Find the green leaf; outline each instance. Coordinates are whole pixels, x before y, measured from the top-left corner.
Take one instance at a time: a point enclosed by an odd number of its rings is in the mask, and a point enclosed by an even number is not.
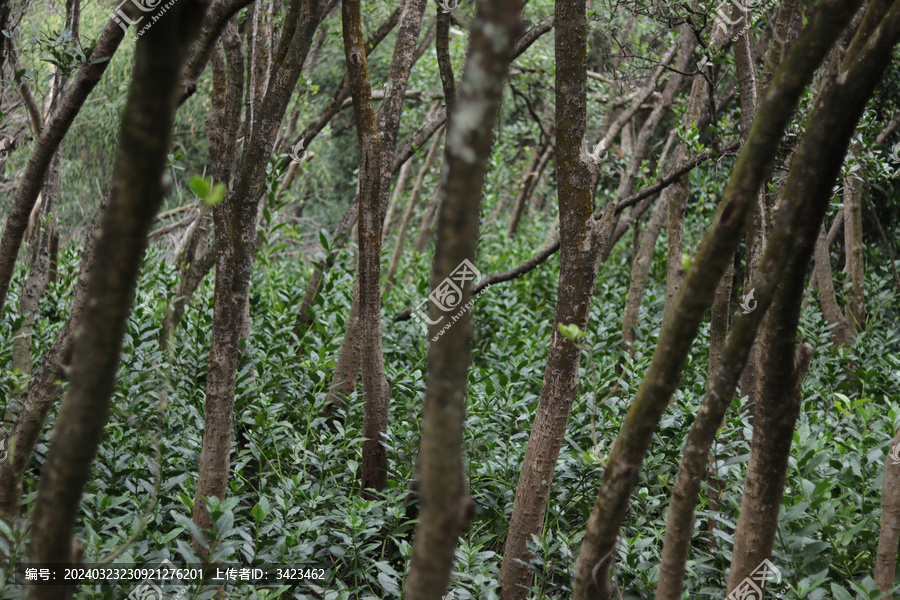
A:
[[[257,502],[254,506],[251,511],[251,513],[256,523],[260,523],[265,517],[265,513],[261,506]]]
[[[208,207],[212,207],[219,203],[225,198],[226,192],[226,187],[224,183],[217,183],[209,194],[205,197],[203,199],[204,204]]]
[[[586,335],[577,325],[573,324],[565,325],[559,322],[558,327],[562,335],[568,339],[573,340],[573,341],[582,338]]]
[[[211,188],[211,181],[200,176],[192,176],[190,183],[190,186],[193,192],[200,198],[205,200],[209,196]]]

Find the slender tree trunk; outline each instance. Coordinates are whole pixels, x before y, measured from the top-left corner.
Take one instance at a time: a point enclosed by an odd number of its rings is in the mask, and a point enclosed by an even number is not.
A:
[[[865,300],[864,289],[865,269],[863,251],[863,236],[861,208],[863,191],[862,186],[862,181],[853,177],[845,179],[844,203],[847,216],[845,223],[845,245],[851,288],[847,298],[845,317],[847,331],[853,335],[865,328]]]
[[[387,454],[381,438],[386,433],[390,387],[385,377],[380,324],[381,291],[380,286],[381,271],[380,260],[383,222],[393,168],[394,154],[403,104],[425,8],[425,0],[406,0],[400,19],[388,86],[378,119],[372,103],[366,52],[363,42],[359,2],[344,2],[342,12],[344,47],[352,96],[357,135],[361,152],[359,182],[359,240],[360,248],[354,301],[358,303],[358,332],[347,331],[341,353],[350,352],[353,345],[358,343],[361,349],[360,369],[362,373],[364,397],[362,485],[364,490],[381,490],[387,481]],[[356,373],[349,373],[355,382]]]
[[[411,160],[407,160],[403,164],[400,170],[396,184],[385,214],[384,225],[382,231],[382,239],[386,238],[392,227],[394,216],[399,199],[402,195],[406,186],[412,164]]]
[[[814,275],[818,285],[818,295],[825,321],[832,327],[832,336],[836,346],[848,344],[850,339],[846,321],[843,317],[836,298],[829,252],[826,241],[824,224],[820,232],[815,250],[815,260]]]
[[[429,149],[422,166],[417,174],[412,192],[402,218],[387,274],[384,294],[386,295],[390,292],[399,264],[407,231],[411,221],[412,214],[423,186],[425,177],[435,161],[442,136],[438,133],[434,138],[433,142]],[[435,196],[430,204],[436,204],[439,198],[437,191]]]
[[[549,161],[553,148],[551,143],[549,142],[535,148],[534,155],[520,184],[518,193],[513,206],[513,210],[507,232],[509,236],[514,236],[519,226],[524,209],[529,198],[533,193],[537,185],[543,169]]]
[[[449,311],[441,315],[435,305],[429,315],[441,318],[431,325],[425,402],[423,414],[421,452],[421,511],[414,542],[409,574],[405,589],[405,600],[438,600],[445,591],[450,577],[458,536],[467,527],[475,506],[465,488],[462,460],[462,437],[472,329],[470,312],[463,310],[451,318]],[[469,306],[472,286],[469,282],[473,275],[464,262],[474,260],[478,236],[481,196],[492,143],[492,135],[509,65],[514,55],[515,42],[520,26],[520,0],[487,0],[479,5],[454,115],[466,114],[466,119],[452,118],[448,131],[445,153],[446,170],[431,288],[446,285],[455,272],[461,287],[457,306]],[[449,329],[437,335],[444,323],[453,324]]]
[[[874,574],[874,580],[879,590],[885,594],[895,587],[895,575],[900,537],[900,462],[891,456],[897,456],[896,448],[900,447],[900,432],[892,442],[890,455],[885,457],[885,468],[882,487],[882,512],[880,532]],[[893,600],[893,595],[883,596],[882,600]]]
[[[775,151],[803,92],[832,43],[840,33],[856,6],[854,1],[836,0],[823,2],[804,34],[791,49],[757,115],[757,121],[742,149],[714,221],[690,267],[683,287],[661,329],[656,350],[621,431],[611,450],[598,496],[588,523],[585,539],[575,567],[574,600],[600,599],[607,600],[610,596],[609,574],[618,533],[642,462],[660,418],[676,388],[683,363],[703,317],[744,230],[752,201],[771,170]]]
[[[49,281],[50,263],[50,242],[56,230],[55,216],[54,211],[59,191],[61,169],[59,155],[56,153],[47,172],[39,205],[39,210],[36,214],[35,233],[32,243],[32,255],[30,267],[19,298],[18,313],[23,322],[15,334],[12,346],[12,363],[13,369],[25,374],[32,373],[32,354],[31,347],[33,327],[40,300]],[[7,414],[11,406],[7,405]]]
[[[33,512],[30,559],[34,562],[55,563],[72,561],[71,542],[82,491],[90,476],[91,465],[106,424],[125,326],[150,225],[163,197],[162,179],[177,102],[181,72],[190,42],[199,30],[205,7],[200,2],[185,0],[170,9],[173,13],[146,33],[137,44],[133,79],[123,117],[118,154],[112,180],[109,206],[104,215],[95,255],[96,262],[87,279],[87,300],[73,351],[69,390],[62,404],[48,455],[44,465]],[[25,596],[30,600],[70,598],[75,586],[62,591],[46,586],[29,586]],[[146,127],[149,118],[156,126]]]
[[[633,345],[637,338],[636,331],[641,301],[644,293],[657,240],[661,231],[667,210],[666,201],[661,197],[651,216],[641,240],[640,247],[633,260],[631,278],[626,298],[623,320],[623,349],[633,354],[634,350]]]
[[[709,450],[748,356],[756,331],[764,316],[775,315],[778,320],[768,322],[767,339],[791,344],[791,354],[795,337],[789,330],[795,328],[804,276],[829,199],[832,186],[838,173],[853,129],[900,33],[900,26],[882,32],[879,42],[857,61],[841,76],[846,82],[840,86],[826,87],[813,114],[790,173],[783,197],[790,201],[779,211],[759,267],[753,279],[758,305],[754,311],[737,316],[711,387],[699,410],[685,448],[670,506],[657,598],[671,600],[680,599],[694,518],[694,509]],[[743,524],[744,529],[739,566],[744,573],[738,577],[733,567],[732,578],[738,582],[770,554],[771,545],[751,548],[752,556],[746,546],[748,524]],[[778,82],[811,36],[809,30],[791,50],[774,81]],[[784,427],[784,406],[770,410],[763,418]],[[783,84],[775,83],[756,118],[766,119],[767,106]],[[775,310],[766,312],[777,289],[780,296]],[[844,24],[856,7],[848,2],[843,17]],[[783,378],[764,384],[769,391],[785,382]],[[779,443],[789,445],[792,435],[783,431]],[[829,38],[834,39],[842,21],[838,17]],[[794,377],[793,360],[782,360]],[[824,17],[821,11],[813,20],[813,29]],[[784,371],[781,365],[772,367],[773,375]],[[768,505],[774,505],[770,495],[763,495]],[[748,141],[750,145],[759,129],[755,128]],[[767,515],[756,507],[756,518]],[[785,353],[784,348],[772,348],[772,352]],[[855,91],[849,98],[846,89]],[[796,392],[787,387],[790,397]],[[774,477],[778,469],[769,469]],[[775,457],[781,454],[773,447]]]
[[[4,306],[19,249],[32,211],[43,184],[52,159],[68,130],[85,101],[104,73],[124,36],[124,30],[111,18],[101,33],[87,62],[78,72],[55,111],[47,120],[36,141],[7,219],[0,244],[0,313]]]
[[[558,327],[576,325],[581,332],[586,329],[596,273],[599,266],[599,252],[605,244],[612,222],[615,202],[608,204],[600,224],[593,219],[593,174],[583,152],[586,125],[587,57],[587,22],[585,0],[556,0],[556,118],[560,229],[560,278],[554,323],[541,395],[518,481],[499,580],[502,600],[520,600],[528,597],[532,574],[525,564],[531,556],[526,543],[542,530],[556,463],[579,382],[580,343],[563,335]]]
[[[211,96],[212,109],[207,124],[207,132],[209,152],[211,158],[210,171],[214,183],[230,184],[232,166],[236,153],[237,130],[241,112],[241,100],[243,92],[243,61],[241,53],[241,41],[236,24],[231,20],[224,28],[222,38],[223,53],[217,52],[212,55],[213,85]],[[208,243],[213,224],[213,218],[205,207],[200,207],[201,214],[194,222],[177,257],[180,277],[171,308],[164,318],[160,340],[161,346],[165,347],[169,337],[177,327],[192,296],[216,261],[217,249]]]
[[[256,220],[259,202],[265,189],[266,171],[277,133],[298,80],[324,6],[324,0],[294,0],[288,8],[282,33],[273,57],[272,79],[261,105],[260,112],[245,148],[233,189],[228,192],[225,199],[214,207],[216,266],[216,281],[214,295],[214,311],[207,384],[203,444],[193,514],[193,519],[200,529],[209,529],[212,523],[203,498],[214,497],[224,500],[229,472],[235,386],[241,335],[244,328],[244,311],[249,291],[249,283],[256,242]]]

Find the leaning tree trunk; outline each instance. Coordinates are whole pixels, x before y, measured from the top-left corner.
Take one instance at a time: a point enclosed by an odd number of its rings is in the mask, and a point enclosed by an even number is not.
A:
[[[854,126],[879,76],[894,40],[883,34],[880,46],[872,48],[840,76],[847,83],[826,89],[809,121],[809,125],[785,187],[784,197],[791,200],[778,213],[759,268],[752,280],[757,293],[758,305],[755,311],[737,316],[711,387],[692,427],[679,470],[670,507],[657,599],[680,599],[700,480],[715,433],[730,402],[758,327],[779,285],[781,298],[777,312],[797,316],[801,293],[794,288],[802,288],[805,273],[830,196],[831,187],[838,173]],[[756,544],[747,544],[748,533],[752,528],[745,524],[742,528],[741,556],[731,570],[743,573],[736,581],[753,571],[771,550],[763,533]],[[765,499],[769,512],[748,508],[747,520],[754,513],[756,522],[761,525],[760,519],[777,517],[777,506],[770,492],[758,493],[765,485],[764,481],[754,494]],[[768,462],[757,460],[757,464],[766,464],[774,478],[779,470],[771,468],[786,451],[773,449]],[[774,321],[785,340],[792,344],[795,337],[790,334],[791,321]],[[778,407],[770,410],[763,418],[783,425],[790,415],[778,415]],[[781,444],[790,444],[791,434],[782,430]],[[777,340],[770,321],[767,339]],[[780,386],[792,396],[794,392],[785,386],[783,374]],[[792,370],[792,361],[784,359],[787,369]],[[770,366],[774,374],[782,367]],[[773,352],[787,352],[773,347]],[[770,529],[772,520],[765,522]],[[784,303],[788,297],[793,304]],[[773,91],[778,89],[777,78]]]
[[[595,279],[599,265],[599,251],[605,245],[614,212],[614,203],[609,203],[600,224],[593,219],[592,169],[583,150],[586,124],[587,60],[587,21],[585,0],[556,0],[556,118],[560,229],[560,272],[558,296],[545,375],[538,407],[518,481],[499,580],[502,600],[521,600],[529,595],[531,572],[525,564],[531,556],[525,544],[542,531],[554,471],[573,402],[578,391],[581,345],[577,340],[564,336],[560,327],[575,325],[582,331],[586,329]]]
[[[431,306],[430,317],[437,317],[431,324],[429,335],[433,340],[428,349],[428,371],[419,460],[421,467],[421,509],[405,591],[406,600],[438,600],[445,591],[450,575],[458,536],[468,525],[475,507],[465,488],[462,460],[462,437],[472,329],[470,312],[464,309],[451,317],[450,310],[441,314],[436,306]],[[461,284],[457,306],[470,306],[474,275],[465,263],[474,259],[477,241],[482,190],[492,143],[492,135],[520,21],[521,3],[517,0],[487,0],[479,5],[459,94],[448,131],[445,153],[446,175],[444,179],[432,287]],[[446,323],[452,325],[439,335]]]
[[[892,441],[890,454],[885,459],[885,468],[882,487],[882,516],[875,567],[874,580],[879,590],[885,594],[895,588],[895,575],[900,537],[900,460],[892,457],[900,456],[900,432]],[[881,600],[893,600],[893,595],[888,595]]]
[[[659,420],[677,386],[683,364],[703,317],[744,230],[753,199],[770,172],[775,151],[803,91],[834,40],[838,36],[855,6],[854,0],[836,0],[822,3],[804,35],[792,47],[759,111],[747,142],[742,149],[714,221],[690,267],[681,290],[661,329],[657,347],[645,377],[610,453],[597,499],[588,522],[585,538],[577,561],[573,588],[575,600],[608,599],[611,594],[609,574],[617,538],[643,460]]]
[[[386,277],[385,288],[385,296],[389,293],[398,268],[403,249],[406,236],[418,198],[421,193],[425,177],[435,161],[437,155],[441,137],[440,133],[437,133],[429,149],[422,166],[417,174],[411,194],[400,224]]]
[[[272,81],[261,105],[259,118],[252,130],[233,188],[222,202],[214,207],[216,263],[216,281],[214,295],[214,310],[207,384],[203,445],[200,458],[200,467],[192,520],[202,529],[210,529],[211,521],[203,499],[214,496],[224,500],[229,472],[235,386],[245,307],[249,293],[249,283],[256,242],[256,220],[259,202],[266,186],[266,170],[278,130],[299,77],[321,14],[322,0],[294,0],[288,8],[282,33],[274,58]]]
[[[634,355],[634,344],[637,338],[636,330],[638,323],[639,309],[649,275],[650,267],[658,238],[663,226],[664,218],[667,213],[667,202],[665,198],[660,198],[650,218],[646,229],[643,234],[640,246],[632,262],[632,272],[626,299],[623,320],[623,336],[622,349]]]
[[[846,304],[845,318],[847,330],[854,335],[865,328],[865,302],[864,287],[865,269],[863,253],[863,236],[861,206],[863,190],[862,181],[854,177],[849,177],[845,181],[844,203],[847,217],[845,221],[845,242],[847,262],[851,285]]]
[[[19,249],[31,214],[54,155],[88,96],[100,80],[124,36],[124,30],[111,18],[101,33],[88,60],[78,73],[54,112],[47,120],[36,141],[6,221],[0,245],[0,313],[4,306]]]
[[[214,183],[230,184],[232,166],[236,152],[237,131],[241,109],[241,99],[243,91],[243,61],[241,57],[241,41],[235,22],[230,20],[223,31],[222,42],[224,52],[214,52],[211,58],[213,69],[213,78],[211,94],[211,109],[207,124],[208,147],[211,160],[210,171]],[[176,329],[192,296],[216,261],[217,250],[208,243],[214,219],[205,207],[201,207],[201,213],[192,225],[184,245],[177,258],[180,275],[177,288],[170,309],[164,317],[160,340],[161,347],[165,348],[170,336]]]
[[[830,258],[830,254],[827,244],[824,224],[820,229],[815,250],[814,267],[814,278],[817,283],[819,299],[825,321],[832,328],[831,333],[835,346],[849,344],[850,336],[845,320],[838,304],[834,289],[834,283]]]
[[[79,505],[107,419],[127,319],[150,226],[164,195],[162,180],[180,86],[180,76],[189,45],[199,29],[206,5],[194,0],[184,0],[172,9],[174,13],[159,21],[137,44],[132,83],[122,121],[119,149],[112,179],[109,205],[104,214],[93,266],[87,280],[87,301],[74,345],[69,389],[62,404],[34,504],[30,558],[33,563],[62,563],[72,561],[71,542]],[[61,591],[51,587],[34,585],[26,590],[28,600],[69,598],[75,590],[71,587]]]

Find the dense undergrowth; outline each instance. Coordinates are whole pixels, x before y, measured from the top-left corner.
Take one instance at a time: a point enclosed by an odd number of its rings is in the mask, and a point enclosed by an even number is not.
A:
[[[383,300],[384,361],[393,390],[387,444],[390,463],[389,485],[377,501],[362,500],[359,490],[362,409],[359,391],[351,397],[344,424],[335,433],[324,425],[325,396],[342,338],[352,285],[353,248],[344,250],[325,281],[313,326],[300,340],[292,333],[312,261],[298,260],[286,231],[261,250],[251,285],[251,334],[238,377],[229,497],[212,510],[217,519],[215,558],[224,562],[325,568],[325,579],[288,587],[229,589],[230,598],[399,599],[410,555],[414,523],[406,518],[407,489],[420,440],[419,422],[425,386],[426,335],[413,321],[393,323],[393,316],[428,293],[429,260],[409,253],[397,277],[410,277]],[[874,598],[872,571],[880,521],[880,485],[891,438],[900,419],[900,313],[886,264],[875,247],[866,283],[868,324],[852,350],[835,351],[815,301],[803,310],[800,334],[816,353],[803,387],[803,408],[796,431],[773,562],[784,576],[775,591],[787,599]],[[212,314],[212,276],[199,289],[167,354],[156,342],[166,303],[176,287],[177,273],[159,249],[150,248],[126,338],[111,417],[82,504],[77,536],[83,541],[86,564],[101,561],[139,529],[145,512],[150,521],[115,563],[199,562],[192,548],[191,512],[202,439],[204,394]],[[489,288],[473,306],[475,328],[464,443],[469,486],[477,508],[471,526],[460,542],[451,587],[454,599],[493,598],[518,474],[540,392],[556,294],[557,257],[520,279]],[[580,388],[556,470],[543,536],[534,540],[535,598],[568,598],[572,570],[608,452],[654,350],[665,297],[663,252],[657,253],[641,312],[639,339],[633,359],[620,352],[621,314],[629,277],[630,245],[623,242],[601,267],[584,348]],[[670,496],[682,448],[707,382],[708,324],[694,344],[677,393],[653,440],[617,548],[617,582],[626,600],[653,596]],[[722,598],[752,432],[745,399],[735,398],[714,452],[716,478],[702,491],[684,598]],[[62,256],[60,280],[47,290],[34,334],[35,356],[43,356],[66,316],[77,269],[78,251],[69,247]],[[516,239],[490,234],[480,248],[477,264],[484,275],[511,267],[530,255],[546,233],[529,227]],[[9,310],[0,326],[0,364],[6,365],[0,391],[6,398],[29,379],[9,371],[14,323]],[[46,431],[25,476],[25,506],[30,507],[48,444]],[[120,586],[82,586],[80,598],[124,598],[130,590]],[[25,522],[13,533],[15,558],[22,559]],[[699,241],[699,213],[689,227],[686,248]],[[161,479],[155,504],[155,452],[160,439]],[[209,597],[215,589],[190,589],[189,598]],[[15,587],[7,583],[1,597],[16,597]],[[709,510],[712,498],[723,512]]]

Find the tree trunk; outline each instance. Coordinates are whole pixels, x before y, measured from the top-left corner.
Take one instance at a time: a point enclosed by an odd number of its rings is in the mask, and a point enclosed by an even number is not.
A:
[[[509,236],[514,236],[519,226],[526,203],[535,190],[543,169],[549,161],[549,159],[553,151],[552,143],[548,142],[540,146],[536,147],[531,162],[528,166],[526,173],[520,184],[518,193],[514,203],[513,210],[507,232]]]
[[[521,0],[488,0],[480,4],[471,36],[470,47],[462,77],[461,90],[448,131],[445,154],[447,174],[444,178],[432,287],[436,291],[452,282],[461,284],[456,307],[469,305],[474,275],[464,262],[474,260],[478,236],[481,196],[492,143],[492,135],[509,65],[514,55],[515,40],[520,28]],[[475,507],[465,488],[462,460],[462,437],[472,329],[470,312],[463,310],[451,317],[449,311],[440,316],[437,306],[432,306],[430,317],[442,317],[431,325],[425,402],[423,413],[421,451],[421,511],[413,545],[410,569],[405,589],[405,600],[438,600],[445,591],[450,576],[458,537],[468,524]],[[446,324],[452,325],[446,330],[438,330]]]
[[[71,541],[83,489],[90,477],[91,465],[105,427],[127,319],[150,226],[163,197],[162,179],[177,102],[181,70],[191,41],[199,29],[205,6],[192,0],[184,0],[169,10],[176,12],[168,19],[162,19],[137,42],[133,79],[122,121],[118,154],[112,178],[109,206],[105,212],[96,248],[95,263],[87,279],[87,300],[74,344],[69,388],[62,405],[44,466],[33,511],[30,560],[42,563],[71,562]],[[25,596],[30,600],[72,597],[74,585],[62,591],[46,586],[29,586]],[[156,125],[147,129],[148,119]]]
[[[222,42],[224,54],[217,52],[212,55],[213,83],[211,94],[211,111],[207,123],[208,148],[211,160],[210,171],[214,183],[224,183],[230,186],[232,165],[235,159],[237,132],[241,110],[241,100],[243,92],[243,61],[241,53],[241,41],[236,24],[231,20],[223,29]],[[166,347],[169,337],[177,327],[192,296],[216,261],[217,249],[208,243],[214,221],[207,208],[200,206],[201,214],[192,225],[183,247],[177,256],[180,276],[174,299],[170,309],[164,317],[160,341],[162,347]]]
[[[764,316],[776,315],[768,321],[766,339],[791,345],[789,351],[793,354],[796,326],[804,276],[841,162],[854,127],[890,53],[899,30],[879,37],[880,47],[872,48],[843,75],[845,82],[842,86],[827,87],[812,115],[785,188],[784,198],[791,200],[779,211],[758,270],[752,279],[759,305],[753,311],[737,316],[711,387],[700,408],[684,451],[670,507],[656,599],[680,599],[694,517],[694,509],[709,450],[743,368],[758,327]],[[756,119],[764,119],[773,94],[777,94],[783,84],[782,75],[814,33],[815,25],[823,20],[822,10],[814,18],[812,27],[791,50],[775,81]],[[756,556],[749,556],[742,543],[741,569],[753,571],[771,550],[771,546],[755,548]],[[777,412],[787,410],[780,406],[763,416],[784,426],[785,422]],[[785,383],[783,378],[763,384],[767,391]],[[789,446],[792,434],[783,431],[778,443]],[[779,295],[776,309],[766,312],[777,289]],[[855,6],[848,3],[842,20],[849,19]],[[793,360],[781,360],[794,377]],[[747,144],[752,144],[758,128],[754,128]],[[784,353],[784,348],[771,347],[772,352]],[[781,366],[772,368],[773,375],[783,371]],[[842,27],[839,13],[833,23]],[[846,96],[846,89],[855,90],[851,98]],[[788,386],[789,397],[797,392]],[[769,469],[775,476],[778,469]]]
[[[676,388],[683,364],[703,317],[744,230],[752,201],[771,170],[775,151],[803,92],[833,41],[840,33],[855,8],[855,1],[837,0],[823,3],[802,37],[791,49],[757,115],[757,122],[741,151],[714,221],[688,271],[683,287],[661,329],[656,350],[620,433],[611,450],[598,496],[588,522],[585,539],[575,567],[574,600],[600,599],[607,600],[610,596],[609,573],[618,533],[642,462],[660,418]]]
[[[559,327],[575,325],[581,332],[586,330],[595,279],[599,265],[599,252],[604,246],[611,226],[615,203],[608,204],[600,224],[593,219],[593,174],[583,151],[586,124],[587,60],[587,21],[585,0],[556,0],[556,116],[559,213],[560,217],[560,277],[554,324],[541,395],[518,481],[499,580],[502,600],[520,600],[528,597],[532,574],[525,564],[531,556],[526,546],[532,535],[541,533],[557,460],[573,402],[578,391],[581,343],[563,335]]]
[[[882,515],[874,575],[875,582],[879,590],[885,594],[895,587],[895,575],[900,537],[900,460],[893,458],[899,454],[897,448],[900,448],[900,432],[892,441],[890,454],[885,457],[885,468],[882,487]],[[893,595],[883,596],[882,600],[893,600]]]
[[[783,495],[794,428],[802,404],[801,388],[812,354],[811,348],[804,343],[795,351],[797,326],[804,281],[801,275],[798,285],[793,285],[793,297],[785,297],[787,293],[777,292],[770,311],[764,317],[761,367],[764,374],[758,402],[755,406],[750,459],[744,484],[740,513],[734,538],[733,555],[727,590],[729,594],[739,586],[770,557],[778,526],[778,515]],[[765,588],[765,578],[760,587]]]
[[[393,168],[394,153],[403,104],[425,8],[425,0],[407,0],[400,18],[387,91],[377,120],[372,102],[366,53],[363,43],[359,1],[343,2],[342,15],[344,47],[353,102],[354,115],[360,151],[358,236],[360,247],[354,301],[358,302],[358,334],[348,339],[348,331],[341,352],[350,351],[348,340],[355,344],[358,336],[361,351],[360,369],[362,373],[364,401],[362,465],[362,486],[364,490],[381,490],[387,481],[387,454],[381,438],[386,433],[390,387],[385,377],[381,338],[380,312],[381,304],[381,271],[380,260],[383,222]],[[356,373],[350,375],[355,381]]]
[[[111,18],[99,36],[90,57],[78,72],[55,111],[47,120],[36,141],[8,216],[0,243],[0,313],[3,310],[16,260],[28,222],[53,157],[85,101],[104,73],[124,36],[124,30]]]
[[[633,345],[637,338],[636,334],[640,305],[649,275],[649,271],[657,241],[663,225],[664,217],[667,213],[667,207],[665,198],[660,198],[651,216],[641,240],[640,247],[633,260],[631,277],[626,298],[623,320],[623,337],[622,348],[632,354],[634,353]]]
[[[412,165],[411,160],[407,160],[403,164],[400,170],[396,184],[385,214],[384,225],[382,231],[382,239],[386,238],[392,227],[394,216],[399,199],[402,195],[406,186],[408,178]]]
[[[288,7],[282,32],[273,60],[271,81],[244,151],[233,189],[228,192],[225,199],[214,207],[216,266],[213,321],[207,383],[203,445],[200,458],[200,468],[192,518],[201,530],[211,528],[211,521],[203,498],[214,497],[224,499],[229,474],[236,372],[244,323],[243,315],[249,292],[249,282],[256,244],[256,221],[259,202],[265,190],[268,159],[272,152],[277,133],[298,80],[324,6],[324,0],[294,1]]]
[[[844,345],[849,343],[850,336],[847,330],[847,324],[838,305],[835,293],[829,252],[826,241],[825,232],[823,224],[819,235],[815,250],[815,260],[814,275],[818,285],[818,295],[824,318],[832,330],[832,336],[836,346]]]
[[[384,294],[389,294],[398,268],[404,245],[406,234],[412,218],[412,214],[422,190],[425,177],[436,159],[441,138],[440,132],[435,136],[426,156],[423,164],[417,174],[411,194],[402,219],[391,258],[386,278]],[[439,200],[436,196],[431,204],[435,203]]]
[[[847,332],[854,336],[858,332],[865,329],[865,300],[864,289],[865,269],[863,251],[863,236],[861,207],[863,190],[861,180],[854,177],[845,179],[844,203],[847,216],[845,223],[845,245],[851,288],[847,298],[845,317]]]

